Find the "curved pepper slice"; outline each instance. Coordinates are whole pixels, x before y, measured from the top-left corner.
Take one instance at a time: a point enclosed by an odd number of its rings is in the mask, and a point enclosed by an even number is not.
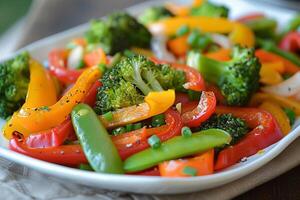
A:
[[[57,100],[55,85],[51,77],[41,64],[34,60],[31,60],[29,65],[30,71],[30,82],[28,88],[26,99],[22,109],[43,106],[49,106],[54,104]],[[18,112],[15,112],[11,118],[6,124],[3,129],[4,136],[9,139],[14,131],[21,132],[28,132],[24,125],[18,121]]]
[[[295,112],[297,116],[300,115],[300,104],[298,101],[284,97],[272,94],[266,93],[257,93],[255,94],[254,94],[251,100],[249,105],[253,106],[257,106],[259,105],[266,100],[271,101],[276,103],[282,107],[287,107],[291,109]]]
[[[195,176],[200,176],[212,174],[214,171],[214,149],[212,149],[208,151],[191,158],[182,159],[167,161],[163,162],[158,165],[160,174],[163,177],[188,177],[192,175],[186,174],[184,173],[184,169],[187,167],[191,167],[196,170]]]
[[[125,159],[130,156],[149,147],[147,140],[150,136],[154,134],[158,136],[161,141],[165,141],[175,136],[180,135],[183,124],[180,117],[179,113],[171,109],[170,109],[165,112],[165,117],[166,125],[154,128],[150,128],[148,129],[144,128],[115,136],[112,136],[112,139],[117,148],[122,159]]]
[[[216,106],[216,98],[213,92],[209,92],[203,91],[199,102],[198,105],[193,104],[192,103],[190,108],[184,104],[183,105],[183,112],[181,116],[183,122],[186,126],[193,127],[198,127],[201,123],[205,121],[215,112]]]
[[[145,103],[141,103],[141,104],[120,109],[117,110],[112,112],[113,118],[111,121],[106,120],[103,116],[104,115],[99,116],[99,118],[106,128],[112,128],[117,126],[121,126],[126,124],[133,123],[152,117],[152,116],[160,114],[164,112],[174,104],[175,98],[175,91],[173,90],[166,90],[168,91],[154,92],[150,92],[145,98]]]
[[[18,120],[29,132],[26,133],[22,132],[23,135],[28,137],[29,133],[36,132],[49,129],[56,126],[64,121],[68,116],[71,112],[74,106],[82,101],[86,94],[88,90],[94,83],[100,77],[101,73],[98,67],[92,67],[87,69],[83,73],[78,79],[74,85],[57,103],[53,105],[48,107],[43,106],[45,107],[27,108],[21,109],[18,115]]]
[[[300,50],[300,33],[295,31],[296,32],[289,32],[282,40],[279,45],[280,48],[286,51],[294,52],[298,52],[296,51]]]
[[[31,148],[26,145],[21,139],[17,138],[14,138],[10,140],[9,145],[9,149],[10,149],[16,152],[41,160],[45,161],[62,165],[71,166],[78,166],[79,164],[86,163],[88,162],[84,154],[80,145],[63,145],[58,147],[40,148]]]
[[[221,114],[225,114],[230,113],[234,116],[243,119],[252,130],[241,140],[236,144],[225,149],[220,152],[217,158],[215,166],[215,170],[220,170],[228,167],[240,161],[242,158],[250,156],[267,147],[275,143],[281,139],[283,135],[276,121],[271,114],[263,110],[254,108],[247,108],[225,107],[217,107],[216,113]]]
[[[179,28],[183,25],[188,25],[192,30],[196,28],[204,32],[218,33],[225,34],[229,34],[229,37],[234,44],[239,44],[251,47],[255,45],[255,38],[253,33],[246,25],[236,22],[230,21],[225,18],[215,18],[200,16],[193,16],[181,17],[177,17],[167,18],[153,23],[148,26],[151,32],[155,34],[174,35]]]
[[[66,66],[67,50],[63,49],[55,49],[51,51],[48,56],[49,66],[49,72],[54,76],[58,78],[58,80],[65,84],[68,84],[76,82],[76,81],[81,74],[82,74],[83,70],[66,69],[68,68]]]

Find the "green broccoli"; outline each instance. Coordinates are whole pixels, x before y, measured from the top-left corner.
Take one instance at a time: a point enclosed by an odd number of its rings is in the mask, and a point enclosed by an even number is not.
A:
[[[6,118],[13,114],[13,112],[17,110],[21,107],[25,100],[28,88],[29,80],[29,60],[30,58],[28,52],[23,52],[14,58],[7,61],[1,64],[0,65],[0,118]]]
[[[95,111],[100,114],[120,108],[138,104],[143,102],[145,96],[151,91],[160,91],[168,89],[175,89],[180,91],[184,91],[183,85],[185,82],[185,72],[173,69],[168,64],[157,65],[143,56],[139,55],[134,55],[123,59],[107,71],[106,71],[101,79],[103,86],[99,88],[96,102]]]
[[[97,46],[97,45],[101,46],[106,53],[112,55],[116,53],[124,50],[134,46],[144,48],[150,48],[151,34],[145,26],[141,24],[133,17],[126,13],[113,13],[105,20],[99,19],[101,20],[95,20],[91,22],[90,29],[87,31],[85,36],[90,46]]]
[[[261,65],[259,61],[255,56],[254,49],[250,48],[242,47],[238,46],[234,46],[232,52],[232,59],[229,61],[223,62],[211,59],[205,56],[198,52],[193,51],[189,53],[187,61],[189,66],[196,68],[203,76],[207,81],[217,85],[220,89],[226,100],[228,105],[233,105],[238,106],[245,105],[249,100],[252,94],[258,89],[259,85],[259,73]]]
[[[221,129],[227,132],[231,135],[232,139],[230,145],[232,145],[236,143],[242,138],[246,135],[249,130],[247,124],[242,119],[234,117],[232,114],[223,114],[217,115],[215,114],[212,116],[198,128],[201,130],[205,130],[214,128]]]
[[[162,19],[174,16],[169,10],[162,6],[154,6],[156,7],[151,7],[145,10],[142,15],[140,15],[138,19],[140,23],[144,24],[148,24],[159,20]]]
[[[207,1],[197,7],[192,8],[190,12],[190,15],[195,16],[200,16],[217,17],[223,17],[227,18],[229,13],[229,9],[226,7],[221,5],[217,5]]]

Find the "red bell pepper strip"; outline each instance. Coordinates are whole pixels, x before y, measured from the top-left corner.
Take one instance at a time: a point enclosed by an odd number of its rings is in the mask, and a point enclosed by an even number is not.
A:
[[[75,140],[73,139],[77,138],[73,128],[72,123],[70,118],[69,118],[56,127],[53,128],[39,133],[32,134],[28,137],[26,139],[26,144],[30,147],[35,148],[56,147],[61,145],[68,139]],[[85,103],[91,106],[94,106],[96,99],[97,90],[101,85],[100,81],[96,81],[89,90],[86,95],[83,101],[83,103]]]
[[[300,32],[296,32],[297,31],[293,32],[289,32],[281,41],[279,45],[280,48],[284,50],[296,53],[300,50]]]
[[[175,136],[180,135],[183,124],[181,120],[180,114],[176,111],[170,109],[165,112],[165,117],[166,125],[161,126],[156,128],[152,128],[146,129],[145,128],[130,132],[115,136],[112,137],[112,139],[117,148],[119,152],[121,157],[123,160],[132,155],[149,147],[149,145],[147,139],[150,136],[154,134],[158,136],[159,137],[161,141],[165,141]]]
[[[183,64],[173,63],[169,63],[166,61],[160,60],[156,58],[152,57],[151,56],[150,60],[157,64],[170,64],[171,66],[172,67],[178,70],[181,70],[185,72],[186,78],[188,82],[184,84],[184,88],[196,91],[201,91],[205,90],[205,84],[204,80],[199,72],[195,69]]]
[[[48,56],[49,66],[49,72],[54,76],[58,78],[58,80],[65,84],[68,84],[76,82],[77,78],[80,76],[83,71],[84,70],[79,70],[69,69],[67,68],[66,63],[67,51],[63,49],[55,49],[51,51]]]
[[[133,175],[148,176],[160,176],[160,173],[157,167],[156,167],[142,171],[134,173],[128,173],[128,175]]]
[[[37,159],[45,161],[62,165],[71,166],[77,166],[82,163],[88,163],[88,162],[84,154],[80,145],[64,145],[56,147],[42,148],[31,148],[26,145],[23,140],[16,137],[15,137],[10,140],[9,145],[9,149],[10,149],[17,152]]]
[[[275,143],[281,139],[283,135],[276,121],[273,116],[269,113],[263,110],[255,108],[244,108],[222,107],[217,107],[216,113],[223,114],[230,113],[236,117],[243,119],[247,123],[250,128],[253,128],[241,141],[236,144],[221,151],[218,156],[216,162],[215,166],[215,170],[220,170],[228,167],[238,162],[243,158],[253,155],[259,151]]]
[[[195,108],[195,103],[191,103],[189,109],[187,104],[183,104],[182,109],[182,113],[181,117],[184,124],[185,125],[191,127],[198,127],[201,123],[205,121],[215,112],[216,106],[216,98],[213,92],[209,92],[203,91],[199,102],[197,106]]]
[[[240,17],[235,21],[238,21],[244,23],[250,20],[262,18],[265,16],[263,13],[257,12],[253,12],[255,13],[251,13],[244,16]]]
[[[179,92],[176,92],[176,95],[174,105],[175,105],[179,103],[180,103],[184,104],[190,102],[190,100],[188,94]]]

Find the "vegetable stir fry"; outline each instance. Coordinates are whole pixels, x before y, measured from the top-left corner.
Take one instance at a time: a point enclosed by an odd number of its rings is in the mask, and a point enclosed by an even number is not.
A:
[[[277,142],[290,132],[300,111],[300,26],[299,15],[287,23],[283,31],[277,32],[277,21],[261,13],[255,13],[235,19],[229,19],[230,10],[226,7],[207,1],[195,0],[191,6],[183,6],[170,3],[146,9],[140,16],[134,17],[124,12],[113,13],[106,18],[91,21],[89,28],[82,37],[74,39],[60,49],[50,49],[48,59],[49,64],[46,69],[26,51],[0,65],[0,117],[8,120],[2,131],[9,142],[9,149],[22,154],[45,161],[75,168],[103,173],[172,177],[185,177],[209,175],[225,169]]]

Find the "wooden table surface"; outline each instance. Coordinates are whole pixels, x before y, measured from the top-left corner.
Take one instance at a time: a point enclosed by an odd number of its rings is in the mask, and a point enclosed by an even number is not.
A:
[[[122,1],[114,0],[107,1],[101,0],[99,4],[99,0],[89,0],[89,4],[84,0],[66,0],[62,1],[58,0],[51,0],[52,3],[49,3],[49,11],[45,10],[41,13],[36,14],[40,17],[33,19],[30,23],[39,28],[24,37],[20,45],[23,46],[36,40],[47,36],[67,29],[80,24],[87,22],[90,18],[94,18],[108,14],[113,10],[117,10],[146,0],[120,0]],[[298,200],[300,199],[300,166],[299,166],[275,179],[268,182],[251,190],[246,193],[239,196],[234,200],[248,200],[252,199],[267,200],[271,199]],[[55,14],[51,11],[55,10]]]

